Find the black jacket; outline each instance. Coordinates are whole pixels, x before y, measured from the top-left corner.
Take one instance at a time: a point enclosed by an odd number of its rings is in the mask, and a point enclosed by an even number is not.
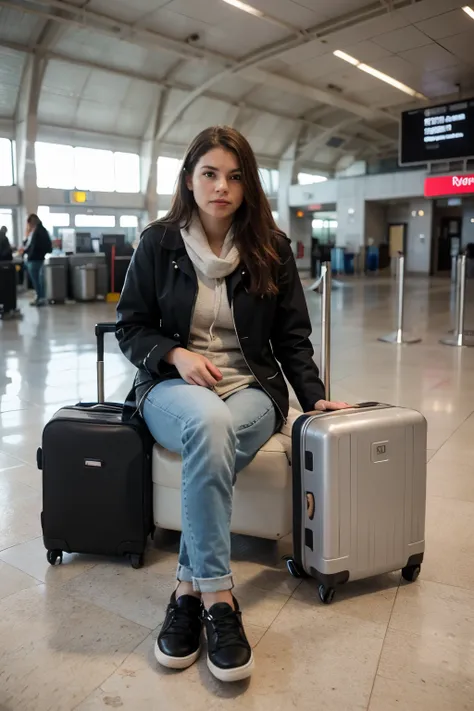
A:
[[[138,369],[134,385],[134,395],[136,406],[140,407],[145,396],[152,386],[161,380],[179,377],[177,370],[162,359],[175,346],[187,347],[197,290],[197,279],[193,265],[188,256],[179,230],[156,225],[145,230],[129,267],[117,310],[118,315],[116,333],[122,352]],[[281,368],[294,389],[301,405],[305,411],[313,409],[316,402],[325,397],[324,387],[319,377],[319,371],[313,360],[314,351],[310,341],[311,325],[306,303],[289,240],[279,236],[277,245],[281,263],[278,282],[280,291],[278,296],[256,296],[248,292],[248,274],[243,266],[238,267],[226,280],[228,297],[233,311],[236,331],[245,360],[260,386],[272,399],[283,418],[287,417],[289,404],[288,390]]]
[[[42,224],[38,224],[34,231],[29,245],[25,250],[25,252],[28,256],[28,261],[44,261],[45,255],[52,252],[52,243],[48,232]]]
[[[0,261],[12,261],[13,258],[12,249],[8,238],[4,232],[0,232]]]

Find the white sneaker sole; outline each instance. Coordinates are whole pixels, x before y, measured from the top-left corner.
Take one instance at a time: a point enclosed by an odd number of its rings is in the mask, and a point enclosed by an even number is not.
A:
[[[255,667],[253,652],[250,659],[246,665],[229,669],[223,669],[214,665],[208,657],[207,662],[208,667],[213,676],[223,682],[234,682],[243,680],[251,676]]]
[[[193,665],[199,657],[201,652],[201,646],[193,653],[185,657],[174,657],[166,655],[161,651],[156,641],[155,644],[154,649],[155,657],[159,664],[167,668],[181,670],[185,669]]]

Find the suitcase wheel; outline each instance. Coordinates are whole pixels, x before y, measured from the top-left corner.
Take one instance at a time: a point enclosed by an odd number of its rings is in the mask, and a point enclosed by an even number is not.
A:
[[[131,554],[130,557],[131,566],[135,569],[139,569],[143,567],[144,563],[144,558],[143,554]]]
[[[334,598],[336,592],[334,588],[324,586],[323,584],[320,584],[318,590],[319,596],[321,601],[325,604],[331,604]]]
[[[59,559],[59,561],[60,565],[62,563],[63,559],[63,552],[60,550],[55,549],[53,550],[48,550],[47,553],[47,560],[50,565],[54,566]]]
[[[411,582],[415,582],[420,574],[421,569],[421,565],[409,565],[402,569],[402,576],[406,581]]]
[[[303,577],[303,573],[293,558],[289,557],[285,557],[284,560],[285,560],[288,571],[292,576],[296,578],[300,578]]]

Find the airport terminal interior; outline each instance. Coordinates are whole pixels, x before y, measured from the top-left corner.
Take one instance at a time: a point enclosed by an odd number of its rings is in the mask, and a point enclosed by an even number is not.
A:
[[[465,0],[11,0],[0,0],[0,245],[12,247],[0,260],[0,711],[213,710],[466,711],[474,709],[474,61],[474,5]],[[96,323],[115,323],[117,303],[143,229],[168,213],[188,143],[201,131],[214,124],[234,127],[247,138],[257,158],[262,186],[278,228],[288,235],[307,301],[316,361],[334,402],[386,404],[422,413],[427,422],[427,441],[415,459],[413,437],[372,443],[372,460],[352,443],[349,471],[332,497],[325,489],[302,534],[294,510],[298,457],[291,451],[290,424],[267,443],[235,485],[231,559],[234,585],[255,664],[252,677],[229,684],[217,680],[206,664],[206,641],[198,662],[184,670],[167,669],[156,661],[154,649],[176,581],[180,520],[173,504],[180,495],[169,453],[154,449],[150,475],[156,528],[141,560],[81,551],[47,551],[43,537],[43,482],[49,474],[46,455],[38,456],[44,427],[61,407],[98,402]],[[376,559],[376,549],[392,550],[400,528],[416,552],[412,578],[389,564],[336,586],[334,599],[323,602],[317,579],[291,564],[298,547],[308,556],[332,534],[354,563],[358,525],[366,532],[367,558]],[[113,333],[105,333],[104,384],[106,402],[124,403],[136,371],[122,353]],[[398,520],[384,530],[380,485],[362,489],[366,459],[373,471],[389,471],[405,497]],[[32,240],[26,219],[33,213],[51,236],[51,247],[36,277],[27,256]],[[90,486],[90,506],[77,505],[73,519],[93,528],[94,490],[85,452],[84,485]],[[346,521],[329,525],[327,508],[346,498],[341,514],[351,521],[353,540],[343,543]],[[67,466],[57,474],[65,483],[72,474]],[[291,408],[302,410],[291,387]]]

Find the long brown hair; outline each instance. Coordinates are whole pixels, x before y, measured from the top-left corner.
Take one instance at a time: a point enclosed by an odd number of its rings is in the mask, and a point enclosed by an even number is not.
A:
[[[206,128],[195,138],[187,149],[172,201],[171,209],[165,217],[154,224],[189,227],[196,205],[193,193],[187,188],[186,177],[193,174],[195,167],[202,156],[218,147],[233,153],[237,157],[242,175],[244,198],[242,204],[233,216],[234,242],[240,253],[241,259],[250,274],[250,291],[256,295],[278,294],[277,276],[279,258],[276,248],[276,236],[281,233],[273,218],[270,206],[260,180],[256,158],[250,145],[244,136],[232,127],[224,126]]]

